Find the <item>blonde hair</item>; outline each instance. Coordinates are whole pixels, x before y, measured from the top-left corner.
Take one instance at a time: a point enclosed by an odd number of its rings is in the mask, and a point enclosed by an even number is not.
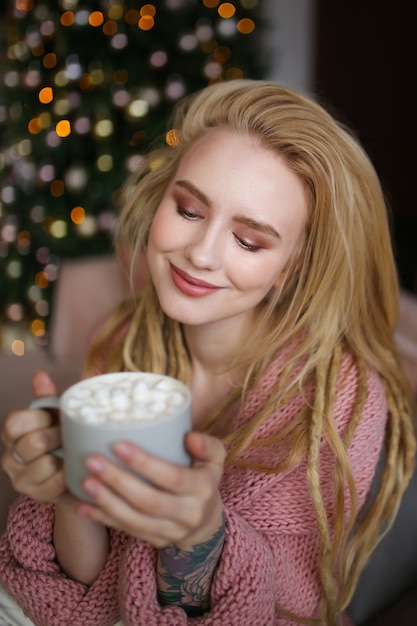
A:
[[[313,384],[314,397],[280,436],[293,435],[287,460],[278,467],[255,466],[262,471],[282,471],[308,456],[308,478],[322,545],[320,572],[323,591],[321,624],[334,624],[354,592],[359,575],[381,535],[390,526],[413,470],[415,441],[411,418],[411,394],[399,363],[393,337],[399,308],[399,288],[390,239],[388,214],[381,187],[371,162],[354,137],[317,102],[284,86],[268,81],[237,80],[217,83],[178,103],[173,116],[169,144],[151,151],[126,183],[123,205],[115,235],[116,247],[132,259],[132,271],[146,245],[154,214],[184,154],[195,141],[213,128],[220,127],[256,138],[262,146],[281,155],[303,183],[308,197],[309,215],[305,235],[292,258],[282,285],[259,306],[257,330],[236,356],[235,363],[245,364],[245,378],[212,418],[211,430],[225,406],[239,397],[243,403],[246,392],[256,384],[273,358],[295,338],[296,347],[275,387],[255,419],[226,437],[229,463],[240,463],[238,456],[248,447],[262,422],[293,395]],[[180,324],[168,318],[161,309],[150,279],[143,293],[125,302],[106,323],[90,353],[86,373],[91,375],[98,358],[104,360],[106,370],[140,369],[169,374],[189,383],[191,367]],[[377,371],[385,389],[389,411],[385,442],[387,459],[377,497],[359,522],[355,505],[355,488],[347,457],[348,448],[367,397],[367,369],[370,365]],[[348,431],[339,436],[331,419],[342,355],[349,351],[357,367],[358,391]],[[319,445],[324,438],[335,453],[336,522],[330,532],[319,483]],[[345,518],[346,483],[352,512],[347,523]],[[300,623],[314,623],[299,617]]]

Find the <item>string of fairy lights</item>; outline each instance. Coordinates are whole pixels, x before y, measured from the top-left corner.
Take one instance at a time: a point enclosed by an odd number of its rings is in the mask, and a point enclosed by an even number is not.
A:
[[[3,69],[0,73],[0,317],[0,329],[13,329],[0,348],[22,355],[28,340],[47,347],[52,294],[62,258],[103,253],[109,250],[119,184],[146,148],[155,133],[160,130],[173,103],[184,95],[213,81],[233,79],[259,71],[255,52],[250,54],[249,49],[259,22],[259,0],[224,2],[220,0],[167,0],[151,3],[121,0],[84,1],[80,0],[13,0],[0,28],[4,55]]]

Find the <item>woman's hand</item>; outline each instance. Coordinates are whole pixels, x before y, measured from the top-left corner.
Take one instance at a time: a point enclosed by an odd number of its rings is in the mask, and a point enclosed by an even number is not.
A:
[[[2,467],[9,476],[15,490],[36,500],[48,502],[55,501],[66,491],[62,469],[62,463],[53,456],[49,452],[61,445],[60,427],[54,422],[52,414],[44,410],[33,410],[25,409],[10,414],[6,419],[2,433],[2,437],[6,450],[2,458]],[[44,371],[39,371],[34,374],[32,381],[33,390],[35,397],[57,395],[57,390],[55,384]]]
[[[31,410],[27,409],[11,413],[6,420],[2,434],[6,449],[2,462],[2,466],[10,478],[13,486],[16,491],[38,501],[55,503],[54,543],[58,560],[63,570],[68,576],[85,584],[91,584],[99,575],[107,558],[109,549],[107,530],[101,525],[76,514],[76,506],[79,501],[68,491],[65,484],[61,461],[52,455],[51,451],[61,446],[61,433],[60,428],[51,412],[43,410]],[[57,389],[54,383],[44,371],[38,371],[33,377],[32,384],[35,397],[57,395]]]
[[[87,458],[86,465],[92,476],[86,478],[83,486],[94,502],[96,506],[85,503],[78,505],[79,513],[103,524],[120,530],[146,541],[159,548],[174,544],[183,551],[212,538],[222,524],[222,505],[219,489],[225,458],[224,446],[220,440],[201,433],[193,432],[188,434],[186,442],[187,448],[194,460],[191,467],[180,467],[156,458],[128,442],[121,442],[115,446],[114,453],[132,470],[149,480],[151,484],[97,455]]]

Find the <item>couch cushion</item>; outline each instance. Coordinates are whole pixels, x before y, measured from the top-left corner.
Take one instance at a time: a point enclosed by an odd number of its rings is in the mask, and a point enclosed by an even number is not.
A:
[[[375,616],[395,602],[406,592],[417,586],[417,470],[415,470],[413,477],[405,493],[396,519],[392,528],[379,544],[362,574],[356,591],[348,609],[348,613],[356,625],[360,625]],[[417,613],[413,622],[417,624]],[[403,622],[397,622],[399,626]]]

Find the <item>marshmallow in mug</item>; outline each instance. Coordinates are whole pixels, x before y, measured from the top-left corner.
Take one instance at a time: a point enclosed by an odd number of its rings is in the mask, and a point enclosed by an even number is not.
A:
[[[175,413],[187,403],[187,396],[179,390],[176,381],[156,375],[152,378],[148,375],[141,377],[139,375],[132,377],[128,375],[124,378],[119,374],[114,382],[99,377],[85,380],[75,386],[66,404],[66,409],[71,418],[93,425],[101,425],[105,424],[114,425],[122,423],[128,424],[165,417]]]
[[[61,397],[49,397],[37,398],[30,404],[30,408],[60,409],[63,447],[51,453],[64,459],[64,476],[68,487],[79,499],[91,500],[83,488],[83,481],[89,474],[85,465],[85,459],[92,454],[101,454],[123,468],[138,476],[138,472],[128,468],[114,453],[113,448],[118,441],[130,441],[151,454],[172,463],[182,466],[189,466],[192,460],[185,446],[185,436],[192,429],[191,391],[185,384],[171,377],[148,372],[114,372],[91,377],[76,383],[65,391]]]

